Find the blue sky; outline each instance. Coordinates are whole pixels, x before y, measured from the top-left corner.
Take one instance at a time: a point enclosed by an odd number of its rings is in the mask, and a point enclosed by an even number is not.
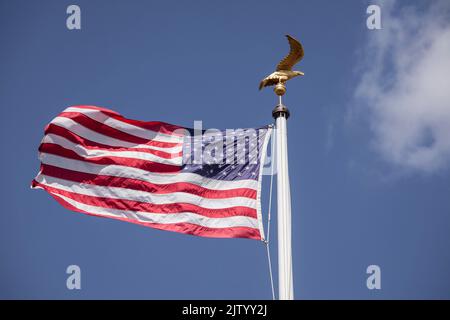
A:
[[[288,122],[293,234],[294,287],[297,299],[450,298],[450,204],[449,161],[450,96],[445,87],[450,73],[447,51],[450,47],[449,6],[447,1],[401,1],[381,3],[383,30],[367,30],[367,4],[381,2],[337,1],[209,1],[176,2],[172,1],[0,1],[0,95],[3,183],[1,187],[2,211],[0,218],[0,298],[42,298],[235,299],[271,299],[264,245],[256,241],[241,239],[208,239],[161,231],[112,220],[91,217],[66,210],[42,192],[28,188],[38,169],[37,150],[45,125],[68,105],[89,104],[111,108],[127,117],[142,120],[159,120],[192,128],[194,120],[202,120],[204,128],[258,127],[272,122],[271,111],[277,101],[270,88],[258,93],[258,82],[271,71],[288,49],[284,34],[289,33],[302,41],[306,56],[298,66],[307,76],[290,81],[285,102],[293,114]],[[66,6],[75,3],[81,7],[82,30],[66,29]],[[66,289],[66,267],[73,264],[81,266],[82,290]],[[381,290],[366,289],[366,267],[373,264],[381,266]],[[267,211],[269,178],[264,181],[263,210]],[[273,224],[271,249],[276,262],[276,223]]]

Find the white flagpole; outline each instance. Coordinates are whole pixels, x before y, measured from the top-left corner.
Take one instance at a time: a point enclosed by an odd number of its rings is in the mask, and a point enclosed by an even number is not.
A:
[[[289,111],[282,103],[281,97],[285,92],[284,83],[279,83],[275,89],[275,91],[279,97],[279,105],[276,106],[272,113],[276,121],[276,145],[277,179],[277,213],[278,235],[278,263],[279,285],[279,300],[294,300],[293,282],[292,261],[291,234],[291,205],[290,188],[288,168],[287,128],[287,120],[289,116]]]

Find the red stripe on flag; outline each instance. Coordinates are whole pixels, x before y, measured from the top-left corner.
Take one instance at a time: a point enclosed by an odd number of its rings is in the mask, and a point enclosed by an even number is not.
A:
[[[261,240],[261,236],[259,230],[254,228],[246,227],[211,228],[189,223],[163,224],[155,223],[151,223],[139,221],[128,218],[104,216],[99,214],[91,213],[80,209],[74,206],[62,199],[50,193],[53,198],[64,207],[70,210],[92,216],[117,220],[131,223],[161,230],[176,232],[196,236],[218,238],[246,238],[250,239]]]
[[[137,168],[148,171],[158,173],[175,173],[180,172],[181,168],[178,166],[160,163],[144,160],[132,158],[117,157],[113,156],[103,157],[91,157],[87,158],[79,155],[75,152],[58,145],[50,143],[42,143],[39,148],[39,151],[42,152],[57,155],[68,158],[76,160],[84,161],[90,163],[106,165],[119,165]]]
[[[67,129],[54,124],[49,124],[45,130],[45,134],[54,134],[62,137],[74,143],[79,144],[84,147],[90,149],[106,150],[123,151],[130,151],[143,152],[153,154],[162,158],[170,159],[175,158],[182,156],[182,152],[173,153],[169,153],[164,151],[157,150],[144,148],[135,148],[119,147],[107,145],[95,142],[92,141],[79,136]],[[147,145],[155,146],[164,148],[167,147],[173,147],[173,143],[167,143],[155,141],[150,141]]]
[[[125,132],[119,130],[111,127],[103,123],[97,121],[90,118],[86,115],[81,113],[75,112],[63,112],[58,116],[70,119],[87,128],[103,135],[106,135],[115,139],[137,144],[147,144],[152,145],[148,143],[155,140],[141,138]],[[166,146],[169,145],[173,147],[181,145],[179,143],[165,142]],[[156,139],[156,132],[155,137]]]
[[[220,199],[236,197],[244,197],[252,199],[256,199],[256,190],[247,188],[239,188],[227,190],[212,190],[190,183],[182,182],[167,184],[156,184],[141,180],[128,178],[100,175],[80,172],[43,164],[41,167],[41,174],[71,181],[87,184],[110,187],[118,187],[135,190],[148,192],[158,194],[167,194],[175,192],[183,192],[193,194],[205,198],[216,199]]]
[[[84,105],[73,105],[75,106],[70,106],[67,108],[71,107],[80,108],[84,109],[101,111],[102,112],[109,115],[121,116],[119,113],[109,109],[101,107],[96,106]]]
[[[189,212],[212,218],[221,218],[237,216],[241,216],[253,218],[257,218],[256,210],[246,207],[240,207],[240,206],[216,209],[204,208],[193,204],[183,203],[156,204],[134,201],[133,200],[109,198],[84,195],[59,189],[45,185],[33,180],[32,185],[34,187],[38,186],[53,194],[60,194],[81,203],[93,206],[125,211],[135,211],[162,214],[167,214]]]
[[[104,108],[93,106],[80,106],[76,105],[70,107],[97,110],[117,120],[145,129],[156,132],[159,132],[163,134],[179,136],[183,136],[185,134],[180,134],[179,130],[180,131],[186,130],[186,128],[163,122],[157,121],[144,121],[129,119],[124,117],[120,114],[114,111]]]

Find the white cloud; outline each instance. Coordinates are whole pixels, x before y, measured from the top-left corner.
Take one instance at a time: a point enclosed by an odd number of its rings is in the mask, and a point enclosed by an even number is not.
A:
[[[399,167],[430,173],[449,167],[450,161],[450,0],[423,2],[421,8],[413,7],[407,2],[388,1],[382,2],[382,30],[367,30],[368,41],[361,68],[361,79],[354,93],[358,103],[358,110],[367,115],[373,135],[372,144],[384,160]]]

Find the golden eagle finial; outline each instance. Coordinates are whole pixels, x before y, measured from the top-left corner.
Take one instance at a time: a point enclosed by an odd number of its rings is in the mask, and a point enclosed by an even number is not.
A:
[[[260,90],[265,87],[280,84],[284,87],[284,83],[289,80],[297,76],[302,76],[305,74],[300,71],[292,71],[293,66],[299,62],[304,56],[304,51],[301,43],[290,35],[286,35],[290,45],[290,52],[285,58],[281,60],[277,66],[276,71],[265,78],[260,82],[259,89]]]

